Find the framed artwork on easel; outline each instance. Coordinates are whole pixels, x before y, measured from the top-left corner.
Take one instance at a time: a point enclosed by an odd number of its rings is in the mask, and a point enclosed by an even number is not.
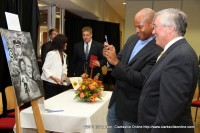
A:
[[[29,32],[16,31],[4,29],[0,29],[1,36],[2,42],[3,40],[4,49],[6,56],[10,73],[11,78],[14,88],[18,105],[28,102],[30,102],[34,100],[44,96],[44,93],[42,81],[40,77],[40,75],[36,58],[32,42],[31,37]]]

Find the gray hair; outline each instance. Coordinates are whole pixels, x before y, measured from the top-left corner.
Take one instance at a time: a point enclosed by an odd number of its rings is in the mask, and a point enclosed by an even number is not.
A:
[[[178,9],[171,8],[165,9],[164,9],[156,13],[156,16],[155,14],[154,21],[156,17],[162,15],[165,17],[162,17],[161,22],[162,25],[165,26],[169,26],[173,25],[175,28],[175,30],[179,36],[184,36],[186,32],[187,24],[187,15],[182,11]]]

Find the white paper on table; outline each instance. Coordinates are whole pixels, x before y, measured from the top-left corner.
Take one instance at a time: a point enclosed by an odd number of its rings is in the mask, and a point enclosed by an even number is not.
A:
[[[80,86],[80,82],[82,82],[82,77],[71,77],[69,78],[71,83],[74,90],[77,90]]]
[[[19,21],[18,15],[16,14],[11,13],[7,12],[5,12],[6,19],[7,21],[7,25],[9,30],[21,31],[21,27]]]

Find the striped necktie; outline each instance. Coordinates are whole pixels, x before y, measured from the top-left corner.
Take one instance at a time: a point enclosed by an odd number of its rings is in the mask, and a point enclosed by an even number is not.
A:
[[[89,47],[87,42],[86,44],[86,48],[85,52],[86,60],[88,57],[89,51]]]

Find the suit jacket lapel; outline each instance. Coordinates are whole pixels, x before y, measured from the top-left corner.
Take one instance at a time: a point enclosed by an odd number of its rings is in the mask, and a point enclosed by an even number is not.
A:
[[[145,46],[143,46],[145,47],[141,49],[133,58],[129,63],[129,64],[133,63],[136,59],[140,57],[147,52],[152,48],[155,46],[152,44],[155,44],[155,39],[154,39],[152,40]]]
[[[174,49],[182,43],[182,41],[185,41],[185,39],[182,39],[176,42],[168,48],[156,63],[152,69],[151,70],[144,83],[142,84],[144,85],[151,74],[152,72],[156,67],[167,55],[168,54]]]
[[[95,45],[93,41],[92,40],[91,46],[89,52],[88,59],[91,55],[91,51],[94,49]]]
[[[84,42],[82,42],[80,48],[80,52],[82,56],[82,57],[85,61],[86,58],[84,48]]]
[[[139,39],[140,38],[136,39],[133,39],[133,40],[129,46],[128,49],[126,53],[127,53],[125,58],[125,62],[128,64],[129,59],[134,48],[136,44]]]
[[[167,54],[168,54],[175,48],[182,43],[179,43],[185,40],[186,39],[182,39],[176,42],[168,48],[160,58],[156,64],[156,65],[159,64],[160,61],[164,59]]]

